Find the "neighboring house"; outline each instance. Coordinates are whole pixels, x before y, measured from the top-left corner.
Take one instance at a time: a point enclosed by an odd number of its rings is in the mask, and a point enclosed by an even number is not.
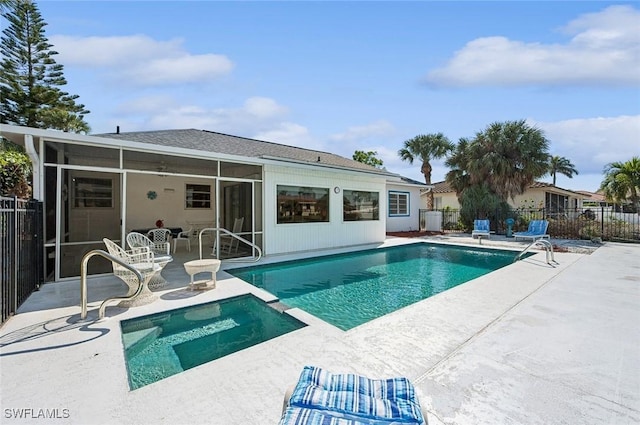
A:
[[[537,209],[545,208],[549,211],[556,213],[562,213],[580,208],[582,208],[582,202],[585,197],[583,194],[554,186],[553,184],[541,182],[534,182],[523,194],[507,200],[510,205],[514,208]],[[434,183],[433,189],[434,195],[434,209],[459,209],[460,205],[456,193],[446,181]],[[426,191],[423,189],[422,197],[426,199]],[[423,201],[423,205],[426,205],[426,201]]]
[[[383,242],[387,231],[415,230],[419,227],[420,189],[427,185],[334,154],[194,129],[104,134],[90,136],[2,124],[0,135],[26,148],[34,166],[33,197],[44,202],[45,222],[46,275],[49,282],[79,276],[82,257],[91,249],[104,249],[103,237],[120,242],[133,229],[154,227],[157,220],[162,220],[165,226],[188,228],[220,227],[231,229],[236,218],[244,218],[240,235],[261,247],[264,255],[270,255]],[[89,265],[89,274],[109,271],[109,264],[99,259]]]

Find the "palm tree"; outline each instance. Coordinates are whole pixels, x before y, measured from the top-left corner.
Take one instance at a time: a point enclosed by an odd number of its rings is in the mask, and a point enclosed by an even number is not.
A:
[[[470,186],[470,176],[468,172],[468,165],[470,161],[468,157],[470,140],[466,138],[460,138],[458,143],[445,162],[445,165],[450,168],[445,177],[446,181],[455,191],[460,202],[463,191]]]
[[[418,159],[422,161],[421,172],[424,176],[426,185],[431,185],[431,179],[432,167],[430,163],[431,159],[438,159],[445,156],[454,149],[454,144],[446,137],[441,133],[434,133],[436,134],[419,135],[404,142],[404,147],[398,151],[398,154],[403,161],[407,161],[411,164]],[[427,210],[433,210],[433,192],[429,190],[427,201]]]
[[[468,172],[470,176],[470,183],[474,185],[487,183],[494,193],[506,201],[509,197],[514,199],[516,195],[522,194],[535,180],[548,173],[548,141],[541,130],[528,126],[524,120],[491,123],[483,132],[477,134],[468,146],[469,152]]]
[[[559,173],[571,178],[575,175],[579,175],[578,171],[568,158],[557,156],[549,156],[549,173],[553,178],[553,185],[556,186],[556,174]]]
[[[640,211],[640,157],[636,156],[625,162],[613,162],[606,165],[604,170],[605,176],[600,188],[604,193],[607,199],[622,203],[628,200],[634,205],[636,211]]]

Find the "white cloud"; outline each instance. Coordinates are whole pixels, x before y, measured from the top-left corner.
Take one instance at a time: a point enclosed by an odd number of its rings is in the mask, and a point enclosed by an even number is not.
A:
[[[435,85],[457,86],[480,85],[561,84],[586,85],[591,84],[634,85],[640,82],[640,19],[640,11],[630,6],[612,6],[598,13],[585,14],[568,24],[562,31],[573,36],[566,44],[527,43],[499,36],[479,38],[468,43],[443,67],[429,72],[425,81]]]
[[[322,146],[311,137],[307,129],[300,125],[286,121],[288,108],[267,97],[254,97],[246,99],[242,106],[235,108],[209,108],[192,104],[181,104],[170,96],[155,96],[141,97],[120,105],[115,113],[117,122],[129,132],[138,129],[151,130],[167,128],[169,122],[171,128],[192,128],[203,129],[232,134],[285,144],[313,149],[318,149]]]
[[[379,120],[363,126],[357,126],[349,127],[345,132],[331,135],[329,138],[334,141],[343,142],[349,142],[358,141],[371,138],[377,138],[390,135],[394,133],[395,129],[392,124],[384,120]]]
[[[273,99],[262,97],[253,97],[246,100],[243,108],[247,113],[256,117],[257,118],[268,119],[280,117],[286,115],[289,110],[285,107],[280,105]]]
[[[183,49],[183,40],[158,41],[144,35],[101,37],[75,37],[58,35],[49,37],[49,40],[59,54],[59,63],[63,63],[67,66],[74,66],[100,70],[111,78],[123,80],[130,84],[146,86],[202,82],[214,80],[230,73],[233,68],[233,62],[224,55],[210,54],[193,55]]]
[[[602,117],[596,118],[574,119],[555,122],[538,122],[533,124],[542,129],[551,143],[550,150],[552,154],[566,157],[574,163],[580,174],[600,174],[606,164],[615,161],[627,161],[633,156],[640,155],[640,115],[634,116]]]
[[[270,141],[276,143],[310,149],[324,151],[324,145],[313,138],[306,127],[295,123],[287,122],[282,122],[270,129],[256,133],[251,137],[259,140]]]

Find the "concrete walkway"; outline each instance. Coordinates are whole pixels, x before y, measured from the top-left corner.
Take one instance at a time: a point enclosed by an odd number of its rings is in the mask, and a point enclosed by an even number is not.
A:
[[[271,296],[223,272],[218,273],[218,289],[195,294],[184,290],[189,278],[176,267],[165,276],[173,283],[154,304],[126,310],[108,307],[108,321],[78,323],[78,281],[45,285],[0,330],[0,399],[2,423],[119,424],[277,424],[285,389],[295,382],[302,366],[312,364],[337,372],[353,372],[375,377],[403,375],[415,382],[430,424],[639,424],[640,416],[640,245],[606,243],[590,254],[571,252],[554,254],[558,264],[552,268],[541,253],[343,333],[337,329],[295,308],[287,312],[308,323],[307,327],[130,392],[128,387],[119,326],[119,320],[250,292],[268,300]],[[92,315],[101,295],[118,282],[97,278],[90,283]],[[58,414],[58,419],[43,420],[38,414]],[[506,242],[483,240],[483,247]],[[409,242],[391,238],[386,245]],[[479,244],[475,241],[459,238],[455,242]]]

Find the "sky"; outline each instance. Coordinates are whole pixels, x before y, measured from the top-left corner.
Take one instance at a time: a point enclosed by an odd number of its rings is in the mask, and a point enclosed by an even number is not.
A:
[[[194,128],[330,152],[350,158],[356,150],[375,151],[387,170],[423,182],[419,162],[402,162],[397,153],[405,141],[421,134],[442,133],[455,143],[461,138],[471,138],[494,122],[522,120],[544,132],[551,154],[568,158],[580,173],[571,179],[558,174],[556,185],[564,189],[597,191],[606,164],[640,155],[640,4],[635,2],[565,1],[375,1],[257,1],[40,1],[36,2],[46,24],[45,33],[68,82],[64,89],[92,112],[85,117],[94,133],[120,132]],[[447,170],[443,160],[434,160],[432,182],[443,181]],[[539,179],[551,183],[550,175]]]

